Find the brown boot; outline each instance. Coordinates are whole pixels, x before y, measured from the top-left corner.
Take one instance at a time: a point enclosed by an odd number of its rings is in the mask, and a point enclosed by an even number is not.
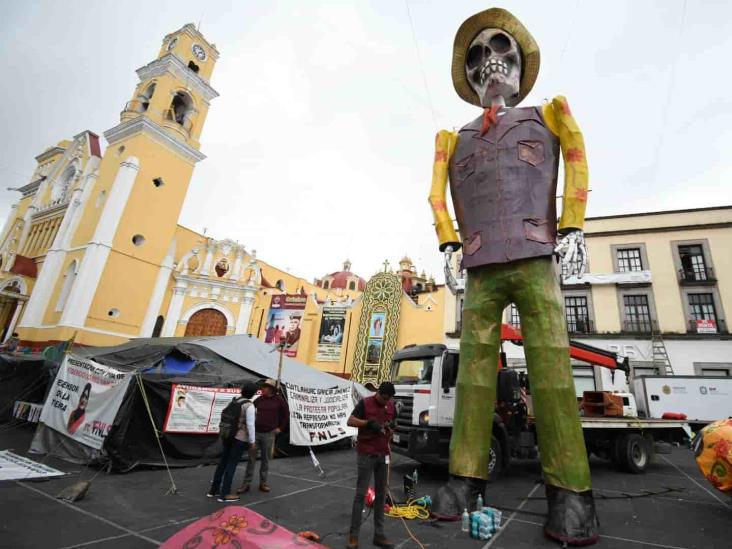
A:
[[[267,483],[261,483],[259,487],[260,491],[265,492],[270,492],[271,489],[270,488]]]
[[[374,545],[383,549],[394,549],[394,544],[384,536],[375,536],[373,540]]]
[[[347,545],[346,546],[347,549],[358,549],[358,538],[353,536],[349,536]]]
[[[237,491],[237,494],[242,494],[248,492],[250,489],[250,484],[248,483],[243,483]]]

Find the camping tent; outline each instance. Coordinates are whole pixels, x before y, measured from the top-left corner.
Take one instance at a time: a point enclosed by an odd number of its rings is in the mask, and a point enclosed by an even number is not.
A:
[[[163,432],[163,424],[168,413],[173,383],[203,387],[240,387],[243,381],[277,376],[279,355],[273,347],[247,335],[209,338],[169,338],[137,339],[115,347],[86,348],[73,351],[79,356],[122,371],[135,373],[136,380],[130,383],[121,405],[101,451],[83,445],[59,432],[40,424],[31,446],[33,452],[50,453],[67,460],[83,463],[94,461],[109,462],[114,470],[127,471],[139,465],[164,466],[157,436],[170,466],[186,466],[209,463],[218,458],[222,446],[216,434],[182,434]],[[351,386],[351,382],[317,370],[289,358],[283,358],[282,380],[320,388]],[[357,385],[356,391],[364,395],[365,389]],[[150,414],[155,424],[155,430],[151,424]]]

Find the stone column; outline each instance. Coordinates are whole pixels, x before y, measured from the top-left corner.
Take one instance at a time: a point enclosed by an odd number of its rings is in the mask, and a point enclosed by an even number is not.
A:
[[[47,253],[21,323],[21,327],[39,327],[42,323],[43,316],[48,306],[48,301],[52,295],[53,290],[66,258],[66,250],[69,246],[83,214],[84,206],[88,201],[95,184],[97,176],[95,172],[87,177],[82,191],[76,188],[73,192],[71,202],[53,244]]]
[[[236,250],[235,261],[229,277],[230,279],[235,281],[239,279],[241,272],[242,262],[244,254],[245,253],[243,248],[237,248]]]
[[[17,203],[12,205],[1,234],[0,237],[0,244],[4,243],[8,235],[10,230],[14,223],[16,219],[18,205]]]
[[[214,252],[216,248],[215,242],[211,238],[206,244],[206,257],[203,265],[199,272],[203,276],[208,276],[211,270],[212,265],[214,256]]]
[[[20,252],[25,244],[31,227],[33,214],[37,211],[37,207],[33,204],[28,206],[23,218],[24,223],[22,231],[14,250],[15,254],[12,255],[12,259],[3,266],[3,270],[8,271],[12,268],[16,254]]]
[[[77,277],[61,318],[60,325],[84,328],[90,306],[96,293],[99,282],[112,246],[113,239],[117,229],[139,170],[139,160],[134,157],[128,157],[120,166],[96,228],[93,238],[86,248]]]
[[[244,289],[244,294],[236,324],[234,334],[245,334],[248,326],[253,306],[256,291],[256,287],[252,286],[246,286]]]
[[[188,284],[179,280],[173,291],[173,295],[170,302],[162,331],[161,336],[166,337],[173,337],[175,334],[176,327],[180,318],[187,285]]]
[[[20,300],[16,300],[16,306],[5,337],[3,342],[7,341],[12,335],[15,329],[22,312],[24,301]]]
[[[168,253],[161,264],[152,295],[150,299],[146,313],[140,332],[140,337],[151,337],[154,329],[157,318],[173,268],[174,262],[175,247],[176,243],[174,238],[169,248]]]

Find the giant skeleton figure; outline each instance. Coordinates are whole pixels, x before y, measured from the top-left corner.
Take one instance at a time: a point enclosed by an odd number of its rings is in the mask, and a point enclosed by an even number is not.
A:
[[[472,16],[461,25],[454,42],[452,77],[455,88],[462,99],[485,109],[481,116],[457,132],[438,132],[430,200],[441,250],[448,256],[462,246],[462,265],[467,271],[454,425],[450,447],[450,480],[437,494],[434,511],[443,515],[455,515],[472,506],[486,485],[497,377],[502,311],[513,301],[521,314],[525,353],[531,382],[540,452],[548,503],[548,516],[544,531],[549,537],[571,544],[590,544],[597,540],[598,531],[588,463],[576,401],[562,301],[555,268],[555,253],[560,256],[571,274],[583,275],[587,259],[582,230],[587,196],[587,171],[583,138],[564,97],[559,96],[541,107],[514,107],[530,92],[539,70],[539,47],[524,26],[509,12],[495,7]],[[555,199],[560,148],[563,156],[565,175],[562,214],[557,228]],[[444,201],[448,176],[461,238],[456,234]]]

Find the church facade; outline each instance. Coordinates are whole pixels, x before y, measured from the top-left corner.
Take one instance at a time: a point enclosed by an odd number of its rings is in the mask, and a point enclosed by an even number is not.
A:
[[[176,336],[217,336],[247,333],[273,344],[283,344],[288,355],[313,366],[349,377],[354,369],[360,381],[382,379],[395,349],[410,343],[444,341],[444,289],[416,270],[407,256],[394,271],[386,266],[368,281],[351,272],[350,261],[341,270],[310,282],[268,264],[234,239],[214,239],[177,224],[195,165],[205,158],[198,141],[211,103],[218,95],[210,80],[220,52],[191,23],[165,37],[156,59],[137,70],[139,82],[121,111],[119,124],[102,133],[107,145],[103,152],[100,135],[86,130],[45,150],[36,157],[37,165],[27,184],[16,189],[20,194],[0,235],[0,334],[5,341],[17,331],[22,346],[35,350],[73,338],[77,344],[96,346],[116,345],[134,338]]]

